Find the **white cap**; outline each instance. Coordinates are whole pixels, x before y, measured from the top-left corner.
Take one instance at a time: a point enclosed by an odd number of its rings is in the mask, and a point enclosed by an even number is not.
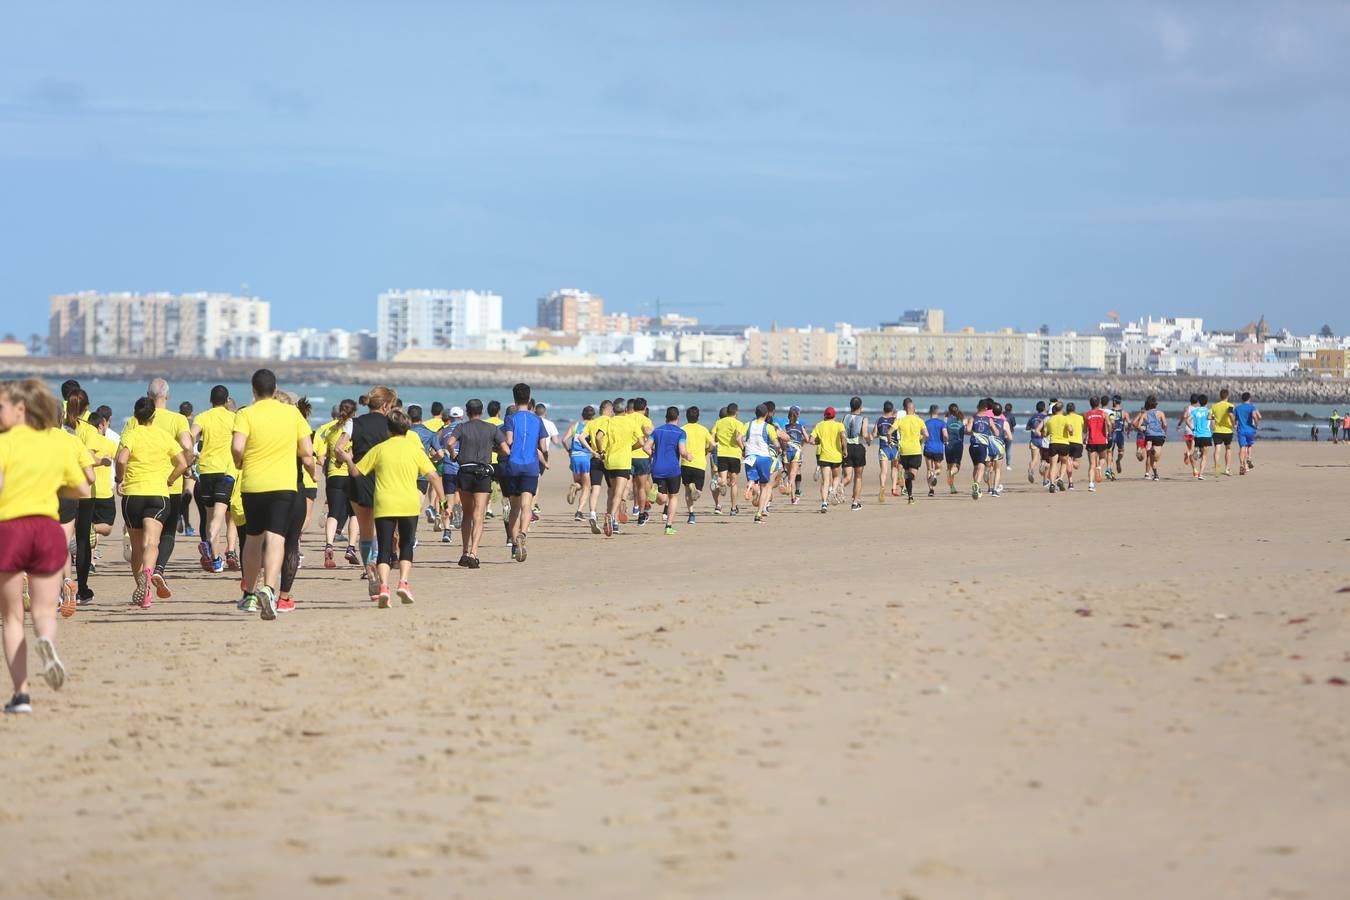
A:
[[[451,418],[462,418],[465,416],[465,412],[463,408],[459,406],[455,406],[450,409],[450,414]]]

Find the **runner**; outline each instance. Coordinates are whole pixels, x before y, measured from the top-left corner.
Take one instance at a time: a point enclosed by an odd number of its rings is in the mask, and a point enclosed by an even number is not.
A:
[[[913,482],[916,474],[923,464],[925,444],[931,437],[923,419],[915,413],[913,400],[907,397],[902,402],[903,415],[899,417],[895,430],[898,432],[898,462],[903,469],[904,481],[904,492],[908,504],[914,504]]]
[[[845,439],[847,447],[843,466],[845,482],[851,484],[852,492],[851,512],[861,510],[862,506],[861,498],[863,470],[866,464],[866,447],[871,444],[872,434],[869,420],[862,412],[862,401],[860,397],[855,396],[850,399],[850,411],[844,418]]]
[[[135,581],[131,604],[147,610],[152,604],[151,589],[160,600],[172,597],[158,557],[163,547],[162,532],[173,530],[171,514],[174,487],[187,467],[187,454],[166,432],[152,425],[158,413],[154,398],[147,396],[136,400],[134,412],[135,427],[125,429],[116,457],[116,481],[122,500],[123,520],[130,533],[132,549],[131,568]]]
[[[691,406],[685,412],[686,424],[681,428],[685,435],[686,450],[688,455],[681,463],[681,482],[685,489],[688,514],[687,525],[695,525],[697,520],[693,504],[698,500],[705,485],[705,481],[715,443],[711,433],[700,423],[701,409],[697,406]]]
[[[277,613],[293,611],[296,605],[291,591],[303,557],[300,548],[300,543],[317,495],[316,482],[309,468],[297,456],[296,465],[296,483],[297,491],[286,526],[283,561],[281,570],[278,595],[275,608]],[[294,407],[307,422],[313,409],[307,398],[296,398],[288,392],[278,390],[276,396],[279,402]],[[317,471],[318,455],[316,451],[314,467]],[[314,432],[309,431],[311,441],[315,440]]]
[[[803,447],[811,442],[809,431],[800,419],[801,407],[796,404],[789,407],[788,420],[783,429],[787,442],[785,457],[786,463],[785,482],[791,495],[791,505],[797,505],[801,496],[801,470],[804,458]]]
[[[1049,485],[1049,468],[1051,457],[1048,441],[1044,432],[1044,424],[1048,419],[1046,401],[1037,401],[1035,411],[1027,420],[1025,428],[1029,435],[1027,478],[1028,483],[1034,484],[1038,473],[1041,477],[1043,488]]]
[[[923,446],[923,455],[927,473],[928,497],[935,497],[935,488],[942,475],[945,462],[945,451],[947,439],[945,420],[938,405],[931,404],[924,425],[928,435]]]
[[[47,686],[60,691],[67,675],[54,647],[61,573],[69,558],[68,548],[58,521],[58,498],[78,501],[91,495],[90,481],[61,426],[61,406],[39,379],[0,383],[0,608],[5,656],[14,691],[3,712],[11,714],[31,714],[25,625],[24,580],[26,578],[36,650]]]
[[[1002,418],[1007,422],[1007,438],[1005,442],[1005,454],[1000,468],[1011,468],[1012,458],[1015,430],[1017,425],[1017,420],[1013,413],[1013,406],[1009,403],[1003,403],[1002,408]],[[1002,484],[1000,479],[999,485],[1000,495],[1002,492]]]
[[[523,563],[527,557],[526,540],[532,517],[533,498],[537,494],[540,476],[548,468],[543,458],[547,452],[549,439],[537,414],[529,410],[530,388],[528,384],[518,382],[512,389],[516,409],[505,421],[501,429],[503,435],[500,443],[502,476],[501,481],[503,494],[509,499],[510,507],[508,526],[512,541],[512,559]]]
[[[88,581],[92,563],[94,512],[95,499],[91,496],[75,501],[75,516],[71,524],[71,540],[68,544],[76,576],[75,582],[67,578],[63,582],[61,612],[66,618],[73,614],[77,605],[84,605],[91,601],[94,595]],[[67,399],[64,429],[75,437],[84,451],[82,460],[91,470],[98,457],[95,447],[100,433],[87,420],[90,416],[88,395],[83,389],[75,388]]]
[[[325,472],[325,495],[326,501],[324,567],[330,569],[337,567],[334,544],[338,534],[347,529],[347,542],[344,556],[348,563],[355,565],[360,563],[356,545],[361,535],[359,523],[352,515],[352,481],[348,467],[342,462],[338,452],[339,443],[349,443],[353,432],[353,424],[357,409],[356,401],[348,398],[340,401],[335,410],[333,419],[318,428],[315,445],[316,458],[322,458]]]
[[[637,524],[641,526],[647,523],[651,504],[652,472],[650,455],[645,448],[647,441],[654,430],[654,425],[647,413],[648,408],[646,398],[635,398],[630,401],[631,413],[636,419],[641,432],[642,445],[633,449],[632,480],[633,513],[637,515]]]
[[[1242,392],[1241,403],[1235,408],[1235,417],[1237,425],[1237,437],[1239,449],[1239,474],[1244,475],[1253,468],[1251,461],[1251,452],[1260,427],[1261,413],[1254,403],[1250,392]]]
[[[755,420],[749,423],[741,445],[744,452],[745,470],[748,484],[755,487],[754,501],[756,506],[754,524],[762,524],[772,492],[771,487],[774,454],[772,449],[778,442],[778,431],[767,421],[768,407],[762,403],[755,408]]]
[[[882,413],[877,419],[875,425],[875,436],[879,446],[878,460],[879,464],[879,478],[880,488],[878,496],[878,503],[884,503],[888,491],[894,496],[899,496],[898,481],[899,469],[897,444],[892,440],[891,432],[897,421],[894,404],[888,400],[883,403]]]
[[[1167,432],[1167,421],[1165,415],[1157,408],[1158,402],[1156,395],[1149,395],[1145,402],[1144,407],[1134,422],[1134,427],[1140,432],[1147,444],[1145,460],[1145,479],[1151,477],[1154,482],[1159,480],[1157,464],[1161,457],[1161,447],[1165,445]]]
[[[206,512],[201,521],[203,532],[198,546],[202,571],[220,573],[226,568],[223,558],[216,552],[228,517],[228,508],[236,476],[231,455],[235,416],[228,406],[230,400],[228,387],[216,384],[210,391],[211,408],[196,417],[190,428],[191,439],[198,448],[196,496]]]
[[[1220,447],[1222,447],[1223,475],[1231,476],[1231,463],[1233,435],[1236,425],[1234,414],[1235,405],[1229,401],[1229,389],[1225,387],[1220,390],[1219,399],[1213,406],[1214,473],[1217,478],[1219,474]]]
[[[658,501],[663,504],[664,534],[669,535],[677,534],[674,524],[678,509],[684,463],[693,459],[689,451],[686,431],[678,425],[679,407],[669,406],[666,411],[665,424],[655,429],[651,436],[651,446],[652,474],[658,494]]]
[[[714,487],[714,515],[722,515],[717,481],[720,482],[720,490],[731,497],[730,515],[739,515],[739,508],[737,504],[736,477],[742,470],[744,436],[748,425],[737,418],[739,408],[735,402],[727,404],[726,414],[717,421],[712,430],[716,446],[716,462],[718,477]]]
[[[183,449],[189,467],[196,463],[196,453],[190,424],[185,416],[180,413],[167,409],[169,397],[169,383],[161,378],[156,378],[149,383],[147,393],[154,403],[156,408],[152,424],[166,434]],[[183,482],[181,477],[170,488],[168,518],[160,536],[155,572],[161,576],[172,556],[179,521],[182,513]],[[128,430],[134,429],[136,420],[132,419],[128,424]]]
[[[375,483],[373,512],[378,550],[376,569],[378,584],[376,596],[378,608],[390,609],[389,575],[397,560],[399,576],[395,592],[404,605],[413,604],[414,600],[410,585],[419,515],[423,506],[423,495],[418,483],[426,480],[437,507],[443,499],[442,483],[433,477],[435,470],[421,436],[411,433],[412,417],[400,409],[391,409],[386,418],[390,439],[371,447],[359,462],[344,444],[341,459],[354,477],[373,477]]]
[[[1064,414],[1070,426],[1067,432],[1069,444],[1068,477],[1068,490],[1075,490],[1073,478],[1074,473],[1082,464],[1085,448],[1085,423],[1084,416],[1076,412],[1076,403],[1071,401],[1065,405]]]
[[[604,399],[598,408],[596,416],[586,427],[586,439],[591,451],[591,460],[589,482],[589,506],[590,510],[589,525],[592,533],[598,535],[602,531],[598,516],[601,490],[605,480],[605,472],[597,437],[598,433],[613,415],[613,401]]]
[[[973,500],[978,500],[982,495],[981,481],[989,482],[987,475],[990,464],[995,458],[994,453],[997,448],[1001,457],[1002,450],[995,445],[995,426],[991,399],[986,398],[978,400],[975,414],[970,418],[969,449],[972,466],[972,479],[971,496]]]
[[[644,443],[642,418],[632,413],[619,414],[620,404],[616,398],[615,412],[598,431],[597,436],[608,486],[607,508],[602,531],[608,537],[619,533],[620,514],[627,501],[626,496],[632,477],[633,450]]]
[[[580,421],[573,423],[564,434],[563,445],[568,449],[571,478],[567,496],[568,505],[574,507],[574,521],[580,522],[584,521],[582,509],[586,506],[591,494],[589,483],[593,453],[586,434],[587,427],[596,415],[595,406],[588,405],[583,408]],[[590,515],[594,517],[595,513],[592,506]]]
[[[816,445],[817,461],[821,482],[820,493],[821,503],[820,510],[822,514],[827,512],[830,502],[841,495],[840,470],[845,458],[847,444],[845,438],[843,425],[836,420],[836,409],[831,406],[824,409],[824,417],[813,429],[810,436],[810,442]]]
[[[185,474],[183,480],[183,488],[179,506],[181,517],[176,525],[177,531],[187,537],[198,537],[198,532],[190,525],[190,509],[195,505],[197,467],[195,461]],[[179,404],[178,412],[188,422],[190,432],[194,417],[194,405],[189,401],[184,401]],[[204,533],[206,527],[205,518],[199,510],[199,525]],[[194,437],[192,449],[195,455],[198,449]]]
[[[274,372],[260,368],[250,377],[254,402],[236,414],[231,448],[235,466],[241,471],[240,488],[245,521],[242,584],[245,600],[255,599],[263,620],[274,620],[277,613],[277,592],[286,551],[286,535],[298,498],[296,460],[313,474],[315,464],[310,426],[294,406],[288,406],[276,400],[277,388]]]
[[[543,461],[546,465],[549,461],[550,450],[555,446],[563,447],[558,427],[552,420],[547,417],[547,406],[532,399],[531,404],[533,410],[540,420],[546,440],[543,456]],[[540,499],[540,494],[536,493],[534,499],[531,522],[538,521],[541,512]]]
[[[94,537],[91,550],[97,554],[98,539],[110,537],[116,519],[116,503],[113,485],[113,468],[118,444],[108,437],[107,419],[99,412],[90,413],[88,423],[97,430],[98,435],[91,446],[95,461],[95,478],[92,491],[94,505],[93,518]],[[76,597],[80,606],[91,602],[94,595],[91,589],[86,596]],[[91,561],[91,571],[97,572],[97,555]]]
[[[1194,436],[1191,421],[1191,412],[1196,407],[1199,395],[1195,393],[1191,393],[1187,404],[1179,416],[1177,422],[1177,426],[1184,443],[1183,463],[1194,470]]]
[[[948,405],[945,428],[947,437],[944,455],[946,465],[949,494],[956,494],[960,492],[955,486],[954,481],[961,468],[964,453],[965,439],[971,421],[962,412],[958,404],[953,402]]]
[[[1115,460],[1114,471],[1108,469],[1106,473],[1108,478],[1112,481],[1123,469],[1124,450],[1126,429],[1128,422],[1128,418],[1122,407],[1122,398],[1118,395],[1112,395],[1111,400],[1110,416],[1111,424],[1110,442],[1114,449]]]
[[[410,423],[407,433],[419,442],[429,459],[434,459],[438,450],[434,447],[437,433],[424,423],[422,406],[416,404],[410,404],[405,411]],[[421,514],[429,525],[436,525],[439,520],[439,511],[431,500],[434,493],[431,489],[431,482],[434,478],[429,476],[418,478],[418,488],[422,495],[424,502]]]
[[[1048,437],[1048,445],[1051,456],[1048,475],[1049,482],[1047,488],[1050,493],[1062,492],[1067,489],[1066,479],[1071,471],[1069,462],[1070,442],[1069,434],[1071,425],[1060,404],[1056,402],[1051,406],[1049,418],[1042,425],[1043,433]]]
[[[387,414],[397,406],[398,396],[388,387],[376,386],[365,396],[368,412],[353,419],[351,434],[339,434],[337,446],[329,451],[341,453],[350,443],[350,455],[359,463],[370,449],[389,438]],[[349,474],[350,501],[357,525],[359,556],[370,597],[376,599],[378,587],[374,549],[375,539],[373,508],[374,502],[374,485],[371,478]]]
[[[440,425],[434,446],[439,455],[439,468],[444,498],[440,510],[441,543],[453,543],[453,528],[463,526],[462,507],[459,502],[458,489],[459,464],[447,448],[448,439],[465,419],[464,408],[457,406],[442,410]]]
[[[455,427],[452,433],[445,437],[445,451],[454,457],[458,466],[456,480],[462,512],[461,531],[462,555],[458,562],[459,567],[475,569],[480,567],[479,548],[493,484],[494,471],[490,461],[494,447],[498,447],[500,435],[497,428],[482,419],[484,408],[482,400],[474,398],[465,403],[466,420]]]
[[[1192,458],[1192,467],[1193,477],[1197,480],[1204,480],[1205,456],[1208,449],[1214,446],[1214,427],[1216,420],[1214,413],[1208,406],[1208,397],[1204,394],[1198,394],[1190,412],[1190,424],[1195,446]]]
[[[1104,478],[1111,477],[1109,468],[1110,440],[1110,423],[1108,415],[1102,407],[1102,398],[1094,397],[1089,399],[1090,411],[1083,417],[1089,466],[1089,492],[1095,492],[1097,483]]]

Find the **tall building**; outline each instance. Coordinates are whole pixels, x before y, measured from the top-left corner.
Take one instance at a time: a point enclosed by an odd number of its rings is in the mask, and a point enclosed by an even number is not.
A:
[[[887,330],[916,331],[930,333],[943,333],[945,328],[945,317],[943,309],[913,309],[904,311],[896,322],[881,323],[881,330]]]
[[[748,349],[746,365],[753,367],[797,369],[816,368],[834,368],[838,361],[838,335],[820,328],[796,328],[781,330],[776,327],[769,331],[751,330],[748,335]]]
[[[104,293],[88,291],[52,296],[49,303],[49,352],[55,356],[219,358],[231,335],[258,335],[270,329],[270,304],[257,298],[205,292],[177,295],[166,293]]]
[[[481,338],[489,332],[500,331],[502,322],[502,297],[494,293],[469,290],[415,289],[411,290],[390,290],[379,295],[377,333],[378,359],[389,360],[407,348],[454,349],[469,349],[474,338]]]
[[[600,333],[606,331],[603,299],[586,291],[570,288],[563,288],[538,299],[537,325],[541,328],[568,334],[581,334]]]

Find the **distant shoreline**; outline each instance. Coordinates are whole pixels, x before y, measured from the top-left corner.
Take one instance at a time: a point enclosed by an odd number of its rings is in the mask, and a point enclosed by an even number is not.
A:
[[[379,362],[227,360],[18,357],[0,359],[0,377],[145,379],[246,381],[258,366],[272,367],[282,382],[359,384],[388,382],[412,386],[465,387],[526,381],[539,390],[685,391],[770,393],[775,392],[937,396],[1080,397],[1107,391],[1136,399],[1154,393],[1163,401],[1185,400],[1194,391],[1215,395],[1225,385],[1235,392],[1251,390],[1262,403],[1342,404],[1350,401],[1350,381],[1337,380],[1019,373],[974,375],[936,372],[903,374],[846,370],[712,369],[677,367],[587,367],[523,364],[512,366],[435,365]]]

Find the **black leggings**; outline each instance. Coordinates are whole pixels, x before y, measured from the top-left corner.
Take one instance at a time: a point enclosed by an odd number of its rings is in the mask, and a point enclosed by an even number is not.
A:
[[[175,543],[177,523],[182,514],[182,492],[168,497],[168,511],[159,542],[157,562],[155,568],[156,572],[163,573],[172,554]]]
[[[84,595],[90,593],[88,580],[92,564],[92,554],[91,533],[94,515],[94,499],[79,499],[75,522],[76,566],[79,594]]]
[[[350,499],[350,476],[330,476],[325,479],[325,494],[327,506],[327,517],[335,520],[338,532],[344,530],[351,512]]]
[[[375,519],[375,527],[378,546],[378,555],[377,562],[393,566],[396,561],[412,561],[418,519],[417,515],[407,517],[383,517]],[[394,539],[395,529],[398,533],[398,556],[394,556]]]
[[[289,593],[292,587],[299,567],[300,541],[306,514],[307,499],[302,492],[297,492],[287,524],[285,536],[285,550],[281,572],[280,589],[282,593]]]

